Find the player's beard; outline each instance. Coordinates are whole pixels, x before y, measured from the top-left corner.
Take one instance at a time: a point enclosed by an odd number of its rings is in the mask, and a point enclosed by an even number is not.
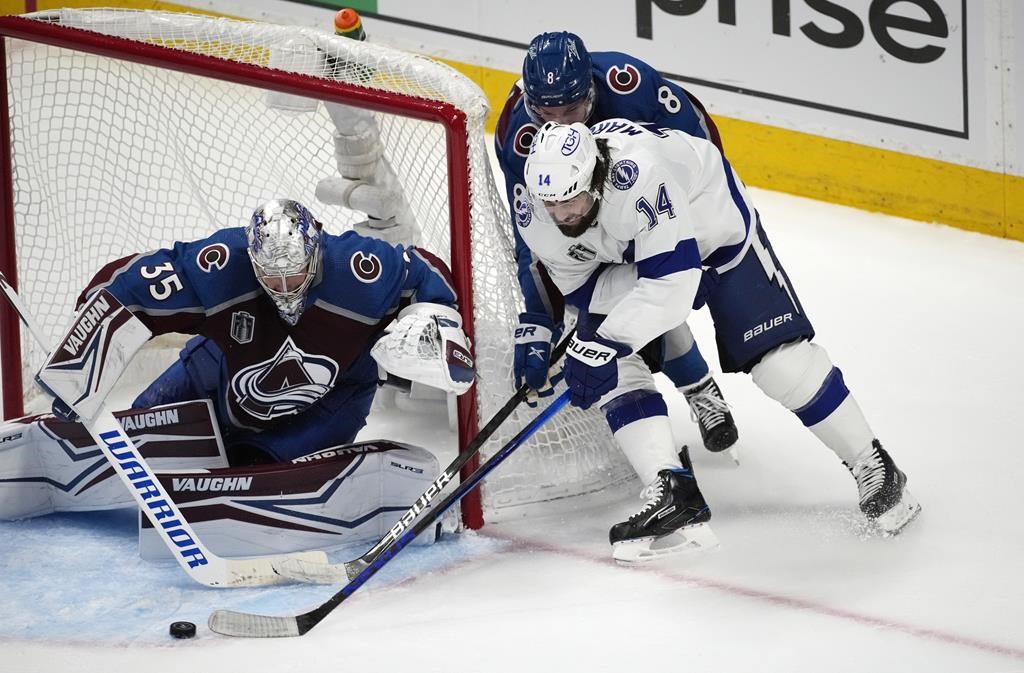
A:
[[[583,234],[596,223],[596,219],[599,209],[600,199],[595,199],[591,207],[588,211],[578,222],[569,225],[557,224],[558,229],[565,237],[576,238]]]

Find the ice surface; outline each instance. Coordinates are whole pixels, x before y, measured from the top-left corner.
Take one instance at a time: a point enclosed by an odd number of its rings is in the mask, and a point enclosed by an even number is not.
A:
[[[855,484],[840,463],[789,413],[765,397],[742,374],[717,377],[739,423],[741,467],[695,447],[693,457],[722,545],[718,551],[638,568],[619,568],[610,561],[607,528],[637,507],[633,499],[604,504],[577,502],[567,511],[487,527],[483,533],[406,551],[317,628],[299,639],[263,642],[222,639],[204,627],[209,611],[223,607],[279,614],[302,612],[325,600],[335,588],[299,586],[248,590],[210,590],[191,583],[176,566],[141,562],[136,555],[134,517],[126,513],[66,515],[0,525],[0,616],[0,671],[358,671],[716,671],[1024,672],[1024,509],[1020,485],[1024,480],[1021,335],[1024,331],[1024,244],[753,190],[765,227],[826,349],[839,366],[878,435],[907,474],[924,513],[900,536],[891,540],[869,536],[858,515]],[[399,421],[380,415],[363,434],[451,447],[446,419],[405,413]],[[699,446],[699,437],[680,396],[666,386],[678,440]],[[691,322],[708,361],[717,364],[710,320],[703,310]],[[173,642],[166,634],[171,620],[191,620],[200,626],[195,640]],[[334,552],[336,561],[357,556],[362,550]]]

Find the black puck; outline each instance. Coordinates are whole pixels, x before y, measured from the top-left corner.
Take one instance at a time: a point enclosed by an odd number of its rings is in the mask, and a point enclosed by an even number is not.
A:
[[[185,621],[175,621],[170,624],[169,628],[169,632],[172,637],[179,639],[185,639],[194,637],[196,633],[196,626],[194,623]]]

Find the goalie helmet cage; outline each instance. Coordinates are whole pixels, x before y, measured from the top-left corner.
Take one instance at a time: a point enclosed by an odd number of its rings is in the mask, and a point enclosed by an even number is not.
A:
[[[472,393],[459,397],[459,442],[464,447],[475,435],[479,419],[487,420],[512,396],[512,334],[521,304],[506,206],[495,185],[486,148],[487,101],[478,87],[457,71],[425,57],[309,29],[171,12],[128,10],[62,9],[0,19],[6,85],[0,90],[0,269],[20,290],[49,337],[55,340],[66,326],[78,292],[103,265],[122,256],[207,236],[220,227],[244,225],[257,204],[271,198],[289,197],[308,205],[331,233],[343,233],[364,215],[317,201],[313,193],[319,180],[338,175],[332,139],[338,114],[372,119],[379,131],[385,159],[393,169],[421,231],[421,246],[441,256],[452,268],[467,333],[473,341],[479,377]],[[463,500],[463,518],[469,527],[530,513],[536,505],[629,482],[634,478],[598,412],[564,411],[483,485],[483,499]],[[0,354],[5,418],[21,415],[23,400],[38,399],[31,378],[45,357],[6,305],[0,307]],[[531,417],[526,408],[513,415],[480,452],[485,459],[506,442]],[[144,381],[157,375],[168,359],[146,369]]]

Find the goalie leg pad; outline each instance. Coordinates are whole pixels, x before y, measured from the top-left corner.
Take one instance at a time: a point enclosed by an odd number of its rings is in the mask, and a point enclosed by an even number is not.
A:
[[[91,511],[135,506],[135,501],[114,473],[89,434],[81,424],[46,415],[13,420],[0,425],[0,519],[20,519],[64,511]],[[137,445],[143,457],[156,469],[192,469],[224,467],[228,464],[209,401],[202,400],[151,408],[125,410],[114,414]]]
[[[378,130],[374,124],[355,134],[346,134],[338,133],[334,135],[335,153],[339,174],[350,179],[365,179],[372,178],[376,172],[378,163],[383,153]]]
[[[288,463],[158,475],[184,516],[213,553],[228,558],[319,549],[379,540],[422,494],[439,472],[438,460],[425,448],[382,440],[328,448]],[[170,553],[146,517],[140,517],[140,555],[148,559],[167,558]]]

